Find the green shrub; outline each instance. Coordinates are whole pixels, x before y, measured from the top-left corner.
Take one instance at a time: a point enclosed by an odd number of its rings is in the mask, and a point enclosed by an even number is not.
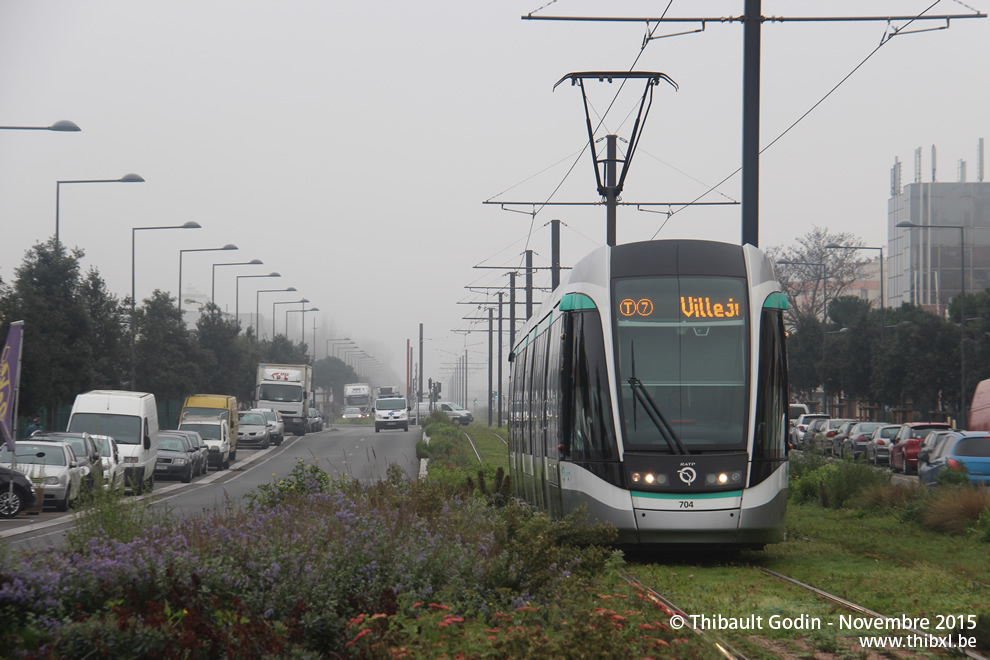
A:
[[[145,530],[153,526],[166,524],[169,519],[169,511],[167,506],[154,507],[155,500],[149,497],[145,498],[125,497],[122,487],[110,488],[103,480],[101,472],[94,472],[94,487],[83,492],[76,506],[76,511],[73,516],[74,523],[66,533],[66,541],[72,550],[79,551],[88,546],[93,539],[108,539],[126,543],[143,534]]]
[[[986,511],[990,506],[990,488],[967,486],[961,487],[937,488],[921,513],[920,520],[923,526],[937,532],[959,535],[964,533],[980,522]]]
[[[792,499],[797,503],[817,502],[823,508],[842,508],[848,504],[866,488],[889,484],[890,477],[888,473],[878,470],[864,463],[846,461],[844,462],[825,462],[809,472],[799,468],[797,480],[792,478],[790,490]]]

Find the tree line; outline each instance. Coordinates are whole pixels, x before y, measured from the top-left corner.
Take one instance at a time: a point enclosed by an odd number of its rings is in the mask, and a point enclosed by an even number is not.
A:
[[[239,320],[227,316],[213,303],[204,304],[195,328],[188,328],[174,296],[158,289],[135,307],[134,388],[131,384],[131,299],[111,293],[95,267],[84,274],[80,271],[81,249],[69,249],[52,238],[29,249],[10,283],[0,280],[0,337],[6,337],[12,321],[25,321],[19,396],[19,413],[22,418],[47,412],[47,428],[54,428],[54,411],[73,402],[77,394],[94,389],[134,390],[154,393],[158,400],[175,401],[195,392],[235,395],[239,401],[253,401],[258,363],[312,364],[306,343],[296,343],[282,335],[259,341],[252,328],[243,333]],[[314,387],[333,388],[335,401],[343,401],[343,384],[359,380],[352,367],[330,356],[314,363]]]
[[[831,234],[817,227],[791,248],[771,247],[766,252],[776,265],[778,277],[789,303],[787,349],[791,395],[799,401],[813,400],[815,391],[824,384],[826,391],[857,401],[911,409],[926,416],[935,411],[959,414],[960,388],[964,386],[966,407],[979,381],[990,378],[990,294],[986,291],[966,295],[965,306],[967,317],[964,330],[960,328],[960,300],[958,296],[949,304],[946,318],[909,304],[883,310],[856,296],[845,293],[870,261],[861,257],[862,241],[849,234]],[[965,385],[961,381],[961,346],[965,349],[966,371]]]

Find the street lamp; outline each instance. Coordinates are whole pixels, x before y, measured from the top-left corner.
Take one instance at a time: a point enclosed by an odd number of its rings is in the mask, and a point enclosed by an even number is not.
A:
[[[147,230],[184,229],[202,228],[200,224],[191,220],[182,225],[168,226],[136,227],[132,229],[132,283],[131,306],[131,378],[130,387],[131,391],[136,391],[136,270],[135,265],[136,243],[136,232]]]
[[[286,337],[288,332],[288,313],[303,313],[303,318],[301,324],[301,344],[305,342],[305,313],[319,311],[319,308],[315,307],[310,309],[290,310],[286,310],[286,320],[285,324],[286,330]]]
[[[273,303],[272,328],[272,333],[273,339],[275,336],[275,315],[276,311],[275,309],[276,305],[281,304],[298,304],[302,303],[304,305],[310,301],[304,298],[299,299],[301,300],[291,301],[277,301]],[[287,335],[287,325],[286,327],[286,337]]]
[[[350,342],[349,338],[343,337],[345,338],[332,338],[326,340],[326,357],[330,357],[330,345],[334,343],[343,342]],[[334,353],[336,349],[335,346]]]
[[[877,250],[880,252],[880,292],[881,314],[881,345],[884,345],[885,331],[885,310],[886,306],[884,268],[883,247],[853,246],[844,246],[835,242],[831,242],[823,246],[827,249]],[[880,416],[883,420],[885,413],[885,403],[882,399],[880,402]]]
[[[219,251],[238,250],[237,246],[233,244],[226,244],[225,246],[218,248],[185,249],[180,251],[179,266],[179,285],[178,290],[179,310],[181,313],[182,309],[182,302],[183,300],[181,295],[182,279],[182,266],[183,254],[187,252],[214,251]]]
[[[58,132],[77,132],[81,131],[80,127],[72,121],[66,120],[60,120],[51,125],[44,127],[22,126],[0,126],[0,130],[46,130]]]
[[[823,307],[822,332],[823,332],[822,351],[822,389],[823,393],[822,400],[822,413],[828,413],[828,402],[826,388],[825,370],[826,354],[826,331],[827,315],[826,278],[826,265],[824,261],[819,263],[814,262],[794,261],[777,261],[777,265],[793,265],[816,266],[821,267],[822,271]]]
[[[259,311],[260,307],[260,293],[275,292],[295,292],[297,291],[295,287],[290,287],[283,289],[278,289],[258,290],[256,293],[256,309],[255,322],[256,334],[260,336],[260,315]],[[273,310],[273,319],[274,317],[274,308]],[[274,325],[273,327],[273,336],[274,334]]]
[[[345,347],[349,345],[353,347],[357,346],[354,341],[347,340],[346,343],[343,343],[339,346],[334,346],[334,357],[337,358],[337,350],[340,348]],[[350,349],[345,348],[342,352],[342,356],[346,357],[346,351]]]
[[[211,303],[215,304],[215,273],[217,267],[247,265],[263,265],[263,261],[257,259],[253,259],[248,262],[214,263],[212,268],[211,291]]]
[[[239,323],[239,280],[242,278],[270,278],[281,277],[280,273],[276,272],[272,272],[266,275],[246,275],[236,276],[235,291],[235,318]]]
[[[961,278],[960,285],[961,289],[960,302],[960,401],[959,415],[961,421],[960,428],[966,429],[968,425],[968,414],[965,404],[966,400],[965,373],[965,352],[964,347],[966,318],[965,313],[965,254],[964,237],[966,225],[921,225],[908,221],[903,221],[896,224],[897,228],[916,229],[922,228],[933,229],[957,229],[960,233],[960,270]],[[990,227],[974,226],[972,228],[990,228]]]
[[[59,244],[60,229],[59,211],[60,207],[60,185],[65,184],[107,183],[129,183],[146,182],[139,174],[129,173],[118,179],[80,180],[63,180],[57,181],[56,208],[55,237],[56,244]]]

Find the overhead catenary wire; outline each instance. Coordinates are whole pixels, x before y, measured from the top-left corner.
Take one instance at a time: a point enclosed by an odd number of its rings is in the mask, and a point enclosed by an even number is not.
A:
[[[934,2],[896,31],[892,33],[886,31],[879,44],[820,99],[758,152],[760,156],[775,144],[816,109],[884,46],[895,36],[899,34],[908,26],[926,14],[943,0],[935,0]],[[742,170],[742,165],[713,186],[687,204],[678,209],[669,211],[666,218],[650,239],[655,239],[673,216],[701,199],[718,188]]]

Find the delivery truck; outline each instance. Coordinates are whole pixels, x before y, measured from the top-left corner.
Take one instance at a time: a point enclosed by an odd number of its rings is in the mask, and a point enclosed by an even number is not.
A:
[[[313,395],[312,386],[312,367],[308,365],[259,364],[257,373],[256,392],[256,408],[267,408],[279,411],[283,418],[286,432],[299,436],[306,435],[309,412]]]

